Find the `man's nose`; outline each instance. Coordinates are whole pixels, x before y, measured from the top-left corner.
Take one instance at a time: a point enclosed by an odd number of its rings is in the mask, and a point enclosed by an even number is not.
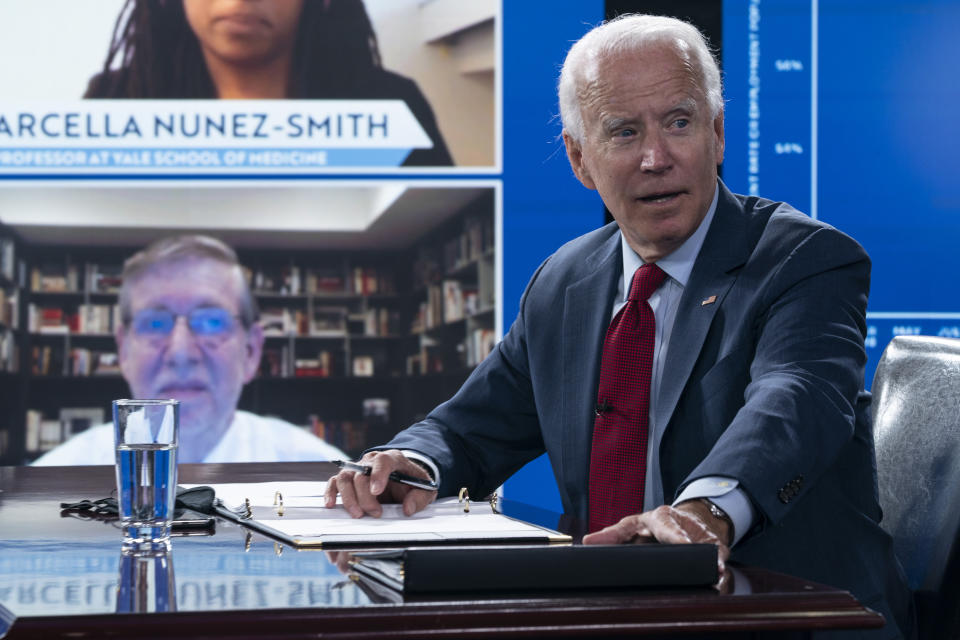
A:
[[[179,316],[176,320],[169,336],[167,348],[167,356],[173,363],[177,364],[194,361],[200,357],[200,350],[195,337],[191,330],[185,317]]]
[[[671,155],[666,141],[663,135],[658,132],[650,132],[645,137],[641,146],[641,150],[640,167],[642,171],[653,173],[661,173],[672,167]]]

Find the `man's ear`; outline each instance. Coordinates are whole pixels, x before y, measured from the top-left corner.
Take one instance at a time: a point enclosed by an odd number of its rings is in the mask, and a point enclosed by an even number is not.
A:
[[[713,121],[713,125],[716,147],[716,163],[719,167],[723,162],[725,146],[724,125],[724,113],[722,110]]]
[[[562,135],[568,158],[573,171],[580,182],[589,189],[595,190],[596,186],[584,161],[582,149],[581,145],[564,129]]]
[[[255,323],[246,331],[245,346],[244,377],[243,378],[244,384],[251,381],[256,376],[261,360],[264,342],[264,337],[263,330],[259,323]]]

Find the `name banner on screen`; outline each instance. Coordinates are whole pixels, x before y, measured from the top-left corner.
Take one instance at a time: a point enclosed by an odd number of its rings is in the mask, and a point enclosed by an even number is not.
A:
[[[432,142],[403,100],[135,100],[79,100],[0,103],[0,170],[38,172],[124,170],[147,173],[207,170],[219,172],[242,171],[307,171],[326,168],[398,167],[413,149],[432,147]]]

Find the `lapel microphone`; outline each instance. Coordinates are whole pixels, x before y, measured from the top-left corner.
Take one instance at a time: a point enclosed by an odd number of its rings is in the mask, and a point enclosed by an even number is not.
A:
[[[602,400],[596,404],[595,408],[595,412],[598,417],[612,408],[612,406],[606,400]]]

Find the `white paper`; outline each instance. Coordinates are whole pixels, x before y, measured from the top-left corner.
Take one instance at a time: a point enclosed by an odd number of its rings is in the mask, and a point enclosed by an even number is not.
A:
[[[438,500],[413,516],[404,516],[400,504],[383,504],[381,517],[352,518],[344,509],[339,498],[335,507],[326,509],[323,497],[327,482],[296,482],[232,483],[209,485],[228,508],[235,509],[249,499],[252,508],[270,507],[255,513],[254,520],[282,535],[297,539],[334,537],[340,541],[351,539],[359,542],[453,540],[488,540],[510,538],[544,538],[549,532],[537,526],[514,520],[496,513],[488,502],[469,502],[469,512],[464,512],[464,504],[454,497]],[[278,491],[282,496],[284,516],[277,515],[275,498]],[[188,488],[202,485],[180,485]]]

